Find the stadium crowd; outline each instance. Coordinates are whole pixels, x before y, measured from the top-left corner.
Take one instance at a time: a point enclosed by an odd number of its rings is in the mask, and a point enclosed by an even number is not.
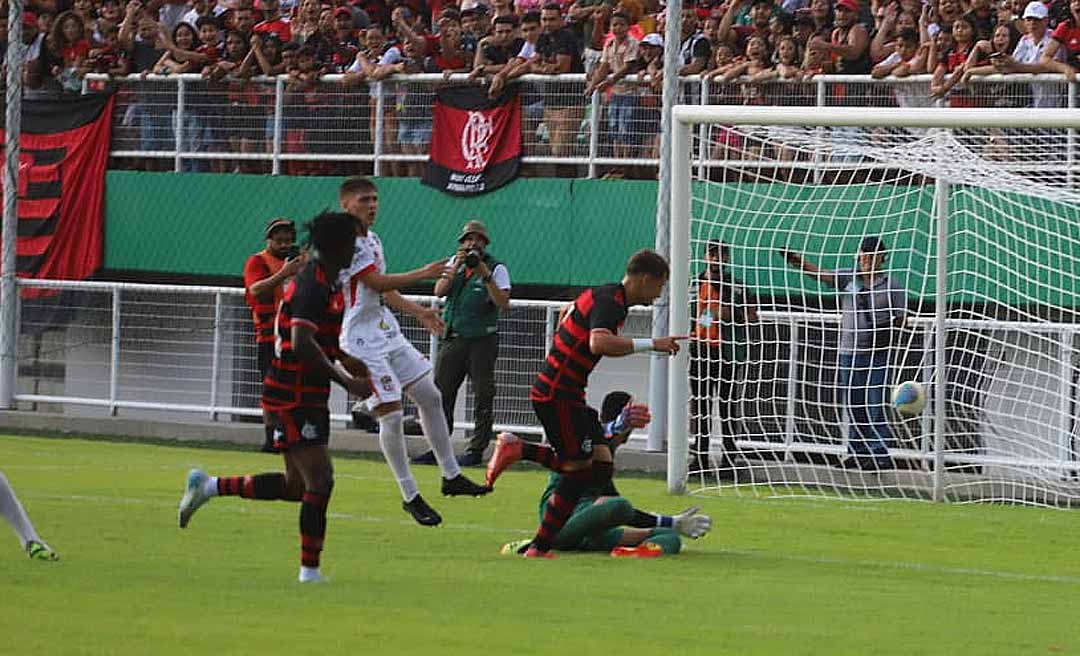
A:
[[[284,152],[352,152],[375,137],[377,81],[408,73],[460,73],[496,92],[521,75],[585,74],[585,81],[528,82],[524,87],[526,154],[568,156],[579,152],[586,121],[600,120],[606,156],[625,158],[657,156],[665,6],[658,0],[349,0],[129,0],[27,0],[22,35],[28,47],[27,93],[65,94],[116,88],[127,95],[122,124],[138,134],[138,151],[165,151],[174,149],[175,102],[158,82],[110,84],[85,75],[199,74],[205,81],[186,97],[183,137],[185,151],[268,153],[273,132],[274,87],[252,78],[285,75]],[[698,0],[683,9],[679,76],[698,75],[712,83],[708,101],[717,104],[815,104],[814,86],[789,84],[829,73],[898,78],[932,73],[929,88],[845,83],[830,84],[828,105],[926,104],[941,97],[951,106],[1065,106],[1067,85],[1053,82],[970,84],[973,77],[995,73],[1056,73],[1072,81],[1080,61],[1080,0],[728,0]],[[433,83],[383,84],[382,152],[423,155],[430,139]],[[335,173],[332,162],[290,162],[286,173]],[[258,173],[266,164],[243,159],[215,166]],[[389,175],[418,175],[418,162],[394,162]],[[591,93],[600,92],[602,116],[587,116]],[[190,170],[208,170],[206,158],[185,163]],[[321,79],[328,74],[343,74],[331,83]]]

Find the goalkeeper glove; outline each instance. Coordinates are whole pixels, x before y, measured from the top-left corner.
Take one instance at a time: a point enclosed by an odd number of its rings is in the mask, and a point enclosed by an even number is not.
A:
[[[607,434],[612,436],[621,434],[630,430],[646,427],[652,418],[647,405],[629,403],[623,407],[619,415],[605,426]]]
[[[703,514],[699,514],[700,507],[691,507],[679,514],[674,516],[673,527],[682,535],[693,539],[697,539],[707,534],[711,528],[711,518],[707,515]]]

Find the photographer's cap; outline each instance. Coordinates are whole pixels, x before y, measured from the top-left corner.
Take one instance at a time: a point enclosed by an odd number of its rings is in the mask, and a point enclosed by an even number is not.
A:
[[[274,231],[283,228],[289,229],[295,234],[296,231],[294,222],[292,220],[282,217],[278,217],[270,220],[265,229],[265,236],[268,240]]]
[[[868,236],[863,239],[860,245],[859,251],[866,254],[875,253],[886,253],[887,249],[881,238],[877,236]]]
[[[487,244],[491,244],[491,239],[484,224],[478,220],[469,220],[463,227],[457,241],[460,243],[470,234],[474,234],[484,239]]]

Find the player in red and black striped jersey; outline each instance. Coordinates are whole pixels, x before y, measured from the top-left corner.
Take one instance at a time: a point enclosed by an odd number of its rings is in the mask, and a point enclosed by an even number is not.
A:
[[[522,457],[564,474],[549,499],[538,531],[524,554],[528,557],[553,557],[551,550],[554,540],[585,490],[594,486],[602,489],[610,484],[613,468],[612,454],[596,411],[585,403],[585,391],[589,375],[603,356],[617,357],[639,352],[653,351],[675,354],[679,349],[678,342],[687,336],[633,339],[618,336],[630,306],[651,304],[660,294],[669,276],[668,264],[659,254],[647,249],[634,254],[627,263],[626,272],[620,283],[592,288],[579,295],[561,319],[545,362],[530,391],[533,407],[544,428],[550,447],[519,441],[499,440],[488,466],[487,484],[491,487],[502,471]]]
[[[335,381],[360,398],[371,396],[371,384],[360,364],[346,360],[347,370],[333,361],[342,357],[337,344],[344,303],[337,275],[352,260],[355,231],[351,216],[341,213],[321,213],[308,224],[312,250],[307,263],[287,287],[275,320],[275,353],[264,383],[262,406],[275,416],[275,446],[284,453],[286,472],[214,478],[197,469],[190,471],[179,509],[179,525],[185,528],[195,511],[213,496],[234,495],[252,499],[300,501],[301,559],[300,582],[322,582],[319,566],[326,525],[326,512],[333,484],[331,459],[328,452],[330,380]]]

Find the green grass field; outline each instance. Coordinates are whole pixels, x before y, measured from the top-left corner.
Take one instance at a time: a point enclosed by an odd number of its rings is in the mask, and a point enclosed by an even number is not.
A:
[[[199,511],[188,530],[176,528],[176,508],[186,470],[198,464],[212,473],[242,474],[276,469],[280,458],[251,452],[69,439],[1,437],[0,463],[42,533],[64,556],[60,563],[31,562],[19,551],[12,532],[0,527],[0,654],[565,654],[1080,654],[1080,516],[1074,511],[882,501],[695,499],[714,519],[714,532],[674,557],[650,560],[614,559],[602,554],[565,555],[551,562],[499,556],[502,542],[530,535],[536,524],[536,499],[545,478],[536,469],[508,472],[493,495],[482,499],[443,499],[437,495],[437,468],[416,467],[422,490],[444,517],[443,527],[418,527],[400,509],[400,496],[383,462],[339,457],[323,569],[332,582],[325,586],[301,586],[295,582],[298,560],[297,507],[287,503],[216,499]],[[638,507],[677,512],[690,501],[667,496],[661,480],[635,478],[621,481],[620,488]]]

